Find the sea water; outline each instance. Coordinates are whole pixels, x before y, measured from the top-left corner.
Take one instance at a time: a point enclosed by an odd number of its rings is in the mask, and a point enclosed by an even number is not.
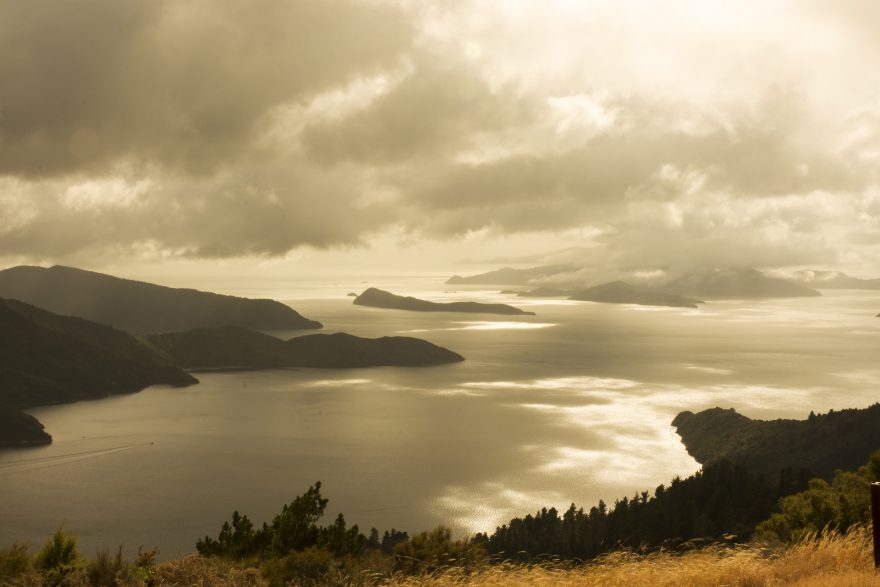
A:
[[[713,301],[693,310],[520,298],[483,287],[445,286],[440,278],[419,279],[391,279],[379,284],[396,292],[440,301],[467,300],[509,303],[537,313],[533,316],[403,312],[355,306],[346,294],[371,285],[343,280],[308,284],[270,293],[325,325],[325,332],[343,331],[362,336],[402,335],[420,337],[465,355],[464,363],[425,368],[303,369],[195,373],[201,384],[185,388],[152,387],[136,394],[30,410],[55,438],[49,447],[0,451],[0,544],[29,543],[37,548],[59,525],[79,535],[83,554],[122,544],[128,554],[158,545],[163,559],[193,551],[197,538],[215,534],[235,509],[261,524],[318,480],[328,501],[328,520],[339,512],[366,533],[370,527],[418,532],[445,523],[459,535],[487,530],[543,507],[591,506],[647,490],[700,469],[684,448],[670,423],[678,411],[730,406],[754,418],[805,418],[809,412],[867,406],[880,400],[880,292],[828,290],[819,298]],[[303,332],[274,332],[285,339]]]

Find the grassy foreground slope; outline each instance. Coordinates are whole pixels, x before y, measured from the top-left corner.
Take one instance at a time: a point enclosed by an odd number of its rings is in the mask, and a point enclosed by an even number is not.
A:
[[[738,547],[713,547],[681,554],[663,552],[646,555],[623,552],[612,553],[585,565],[575,566],[558,563],[528,564],[503,563],[483,566],[469,570],[453,567],[416,575],[397,573],[390,576],[367,569],[354,578],[332,574],[290,584],[321,586],[332,585],[402,587],[612,586],[639,587],[798,585],[804,587],[865,586],[880,585],[880,575],[873,567],[870,532],[862,526],[844,535],[835,534],[813,535],[792,546],[749,545]],[[93,561],[76,561],[61,584],[76,587],[111,585],[122,587],[164,586],[267,587],[286,584],[270,580],[258,567],[194,555],[156,565],[150,560],[149,553],[130,563],[111,556],[104,552]],[[0,550],[0,585],[45,585],[39,566],[40,558],[28,559],[24,551],[13,549]]]
[[[844,535],[829,534],[811,537],[791,547],[773,548],[763,545],[751,545],[735,548],[709,548],[680,555],[663,552],[647,555],[619,552],[607,555],[588,565],[573,567],[560,564],[504,564],[482,568],[469,575],[458,569],[450,569],[437,574],[412,577],[399,576],[383,584],[389,587],[516,586],[652,587],[797,585],[807,587],[880,585],[880,575],[873,568],[870,533],[863,527]]]

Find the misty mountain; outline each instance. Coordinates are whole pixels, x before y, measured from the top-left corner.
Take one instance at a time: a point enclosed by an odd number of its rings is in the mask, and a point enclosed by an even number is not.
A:
[[[0,403],[5,422],[17,421],[16,428],[24,433],[35,428],[25,417],[8,415],[15,409],[37,405],[72,402],[137,391],[154,384],[189,385],[198,382],[194,377],[180,370],[169,356],[153,347],[142,338],[108,326],[73,317],[57,315],[16,300],[0,300],[0,382]]]
[[[820,296],[820,292],[783,279],[767,276],[755,269],[717,269],[700,273],[689,273],[671,281],[659,289],[666,292],[702,298],[755,298]]]
[[[262,368],[307,367],[342,368],[382,366],[428,366],[464,361],[463,356],[424,340],[410,337],[385,337],[374,339],[363,338],[344,333],[307,335],[284,341],[272,336],[236,327],[223,327],[215,329],[198,329],[185,332],[147,335],[149,341],[175,359],[179,364],[192,368]]]
[[[322,327],[321,323],[305,318],[291,308],[274,300],[242,298],[190,289],[173,288],[62,266],[47,268],[31,266],[20,266],[0,271],[0,297],[14,298],[59,314],[75,316],[133,332],[146,333],[186,330],[194,328],[230,325],[263,330],[282,329],[314,329]]]
[[[515,294],[519,297],[538,298],[561,297],[566,297],[570,295],[569,291],[556,288],[542,286],[528,291],[518,292]]]
[[[814,270],[810,269],[797,271],[792,274],[792,279],[797,282],[812,287],[823,289],[880,289],[880,278],[870,279],[865,279],[853,277],[838,271],[834,271]]]
[[[446,284],[517,285],[526,285],[534,280],[572,270],[568,265],[550,265],[524,269],[516,269],[507,267],[476,275],[463,277],[456,275],[447,280]]]
[[[504,304],[496,304],[472,302],[456,302],[440,303],[423,300],[412,297],[396,295],[386,291],[375,288],[369,288],[354,300],[353,304],[380,308],[427,312],[446,312],[483,313],[509,315],[534,315],[533,311],[529,312]]]
[[[832,411],[823,415],[812,415],[806,420],[777,420],[769,421],[753,420],[730,409],[712,408],[695,414],[688,411],[679,413],[672,422],[687,450],[697,461],[704,465],[727,459],[769,476],[778,474],[780,470],[787,468],[794,470],[807,469],[819,476],[830,478],[835,469],[854,470],[866,462],[870,453],[880,448],[880,403],[867,408]]]
[[[636,304],[640,305],[695,308],[703,301],[684,296],[646,288],[638,287],[622,281],[614,281],[576,292],[569,299],[575,300],[622,304]]]

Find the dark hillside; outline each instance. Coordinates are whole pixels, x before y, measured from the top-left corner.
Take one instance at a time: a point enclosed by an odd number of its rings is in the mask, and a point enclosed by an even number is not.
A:
[[[262,299],[249,299],[189,289],[178,289],[62,266],[46,267],[20,266],[0,271],[0,297],[14,298],[58,314],[76,316],[132,332],[149,333],[186,330],[194,328],[231,325],[260,330],[285,329],[314,329],[323,327],[320,323],[305,318],[291,308],[274,300]]]
[[[682,412],[672,421],[689,453],[700,463],[707,464],[727,458],[757,472],[772,476],[784,469],[798,470],[807,469],[816,475],[830,479],[835,469],[854,470],[864,463],[872,452],[880,447],[880,403],[864,409],[849,409],[811,416],[806,420],[776,420],[770,421],[752,420],[731,409],[714,408],[697,413]]]

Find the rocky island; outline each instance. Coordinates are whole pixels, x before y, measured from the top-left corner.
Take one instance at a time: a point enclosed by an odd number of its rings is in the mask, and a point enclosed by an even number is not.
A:
[[[646,288],[638,287],[622,281],[614,281],[576,292],[569,299],[573,300],[620,304],[629,304],[672,307],[697,308],[703,301],[684,296]]]
[[[672,422],[690,455],[703,465],[726,459],[768,476],[774,476],[784,469],[798,470],[806,469],[815,475],[830,479],[835,469],[854,470],[865,462],[870,454],[880,446],[880,403],[864,409],[847,409],[818,415],[812,414],[805,420],[776,419],[771,421],[753,420],[731,409],[713,408],[695,414],[688,411],[679,413]]]
[[[16,300],[0,299],[0,369],[3,379],[0,389],[0,409],[3,424],[0,445],[44,444],[51,440],[37,420],[20,412],[22,408],[105,397],[109,395],[134,392],[155,384],[182,386],[198,383],[197,379],[179,369],[171,358],[139,337],[108,326],[77,318],[57,315]]]
[[[471,302],[456,302],[440,303],[428,301],[406,296],[401,296],[375,288],[368,288],[352,302],[358,305],[389,309],[426,312],[446,312],[479,313],[510,315],[534,315],[534,312],[529,312],[504,304],[498,304]]]
[[[428,366],[459,362],[465,359],[459,354],[421,339],[409,337],[384,337],[373,339],[363,338],[344,333],[306,335],[285,341],[269,335],[236,327],[225,327],[216,329],[200,329],[183,332],[151,335],[147,337],[151,344],[163,350],[180,364],[190,369],[209,368],[273,368],[296,367],[343,368],[383,366]]]
[[[289,329],[317,329],[322,327],[321,323],[304,317],[291,308],[277,301],[266,299],[250,299],[190,289],[172,288],[64,266],[46,268],[33,266],[19,266],[0,271],[0,297],[14,298],[55,313],[83,318],[132,332],[149,333],[186,330],[194,328],[232,325],[260,330]]]

